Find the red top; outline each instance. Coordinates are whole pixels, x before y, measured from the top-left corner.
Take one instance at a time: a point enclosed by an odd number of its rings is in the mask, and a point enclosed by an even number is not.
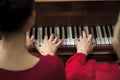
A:
[[[82,53],[77,53],[74,55],[69,59],[68,60],[66,64],[66,70],[67,80],[120,80],[120,72],[119,65],[117,64],[112,64],[112,65],[106,62],[100,64],[96,64],[96,61],[94,60],[88,60],[90,61],[86,62],[86,55]]]
[[[65,76],[64,65],[60,59],[56,56],[41,56],[40,59],[40,61],[33,67],[29,69],[22,71],[12,71],[1,69],[0,70],[0,80],[65,80]]]

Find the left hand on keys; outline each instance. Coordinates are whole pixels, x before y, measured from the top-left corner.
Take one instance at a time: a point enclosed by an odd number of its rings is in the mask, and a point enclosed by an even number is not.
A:
[[[55,37],[55,39],[53,33],[48,40],[48,38],[47,34],[44,38],[44,40],[42,46],[40,48],[36,43],[35,46],[36,48],[40,54],[44,56],[49,55],[55,55],[56,52],[58,48],[62,45],[63,41],[58,39],[60,38],[59,37]]]

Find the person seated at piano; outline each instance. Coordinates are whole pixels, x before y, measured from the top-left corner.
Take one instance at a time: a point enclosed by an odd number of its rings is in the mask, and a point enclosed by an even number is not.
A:
[[[107,62],[102,62],[104,63],[97,64],[96,60],[92,59],[87,61],[86,60],[87,55],[93,50],[94,46],[92,43],[92,35],[90,35],[87,37],[86,38],[86,34],[87,33],[83,32],[83,36],[80,36],[78,40],[76,41],[76,45],[77,51],[74,55],[67,60],[66,65],[65,67],[66,71],[67,80],[120,80],[120,70],[119,66],[117,62],[115,64],[111,64]],[[115,27],[114,35],[113,40],[113,46],[120,60],[120,17],[119,19],[116,26]]]
[[[41,45],[41,50],[44,55],[48,53],[50,53],[49,55],[37,57],[28,52],[26,44],[26,30],[27,32],[30,28],[30,27],[34,25],[35,17],[35,12],[34,7],[33,9],[35,3],[34,0],[0,0],[0,31],[2,34],[2,42],[0,45],[0,80],[65,80],[66,77],[65,76],[64,65],[60,59],[56,56],[52,55],[56,53],[58,47],[61,45],[62,41],[58,41],[59,38],[54,38],[54,36],[52,34],[49,39],[47,38],[49,37],[45,36],[44,42],[42,46]],[[30,45],[33,39],[33,36],[27,43],[28,47]]]

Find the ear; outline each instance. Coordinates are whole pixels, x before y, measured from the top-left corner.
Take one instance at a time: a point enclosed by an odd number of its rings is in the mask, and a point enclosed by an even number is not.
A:
[[[36,14],[34,10],[32,13],[32,14],[28,19],[25,26],[25,31],[29,31],[32,26],[34,26],[35,22],[35,16]]]

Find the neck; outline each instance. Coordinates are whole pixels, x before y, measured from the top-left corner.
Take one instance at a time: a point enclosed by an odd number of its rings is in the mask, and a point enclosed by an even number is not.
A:
[[[14,55],[15,56],[19,56],[25,53],[29,53],[27,52],[26,43],[26,34],[24,33],[20,33],[22,34],[15,34],[10,36],[9,38],[5,37],[2,38],[2,43],[0,47],[0,52],[4,54],[9,56],[9,57]]]

